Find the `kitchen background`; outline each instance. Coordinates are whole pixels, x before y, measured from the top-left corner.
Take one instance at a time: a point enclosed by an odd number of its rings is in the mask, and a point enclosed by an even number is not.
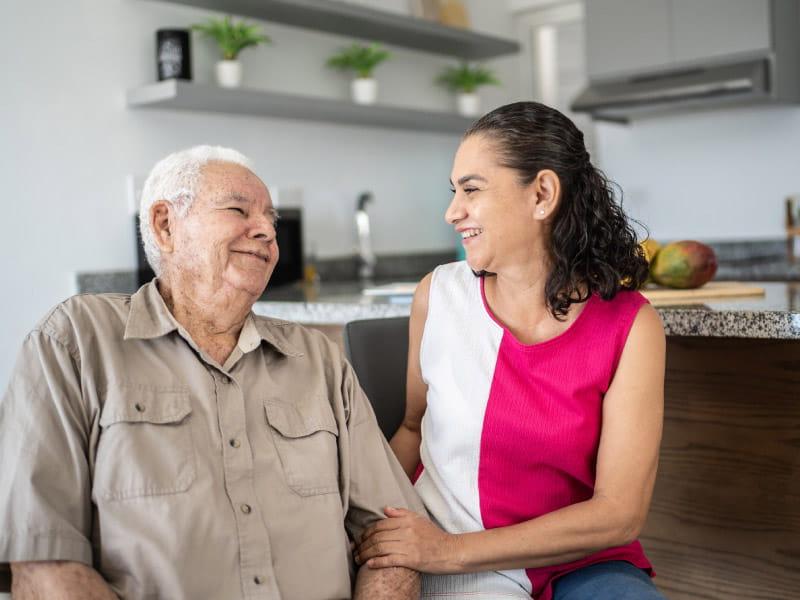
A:
[[[315,256],[323,284],[270,289],[254,311],[315,325],[336,339],[349,319],[408,314],[408,297],[366,297],[361,282],[336,281],[335,274],[356,278],[356,201],[367,191],[374,200],[367,206],[379,274],[399,282],[455,255],[458,241],[444,220],[452,156],[469,119],[457,117],[455,97],[432,80],[456,58],[406,46],[427,30],[435,46],[476,36],[411,19],[422,6],[464,6],[473,30],[507,50],[485,61],[503,85],[479,88],[484,111],[514,100],[536,99],[568,112],[583,129],[594,161],[624,189],[624,207],[660,241],[695,239],[712,245],[719,259],[718,280],[742,279],[748,297],[677,306],[672,295],[657,306],[668,336],[664,431],[658,477],[643,542],[669,598],[791,598],[800,588],[798,453],[800,358],[800,262],[790,263],[786,241],[786,197],[800,197],[800,2],[794,0],[234,0],[27,0],[8,7],[0,24],[2,75],[0,102],[0,177],[4,192],[0,230],[3,292],[0,296],[0,388],[4,388],[23,337],[52,305],[81,290],[135,290],[137,261],[133,223],[141,184],[154,162],[173,151],[203,142],[231,146],[249,155],[280,205],[302,204],[305,254]],[[199,7],[265,6],[346,12],[375,25],[392,20],[405,46],[386,45],[393,57],[377,67],[378,106],[351,105],[348,78],[324,66],[329,56],[355,38],[318,31],[302,20],[292,26],[252,18],[274,43],[243,51],[244,89],[221,91],[216,86],[213,69],[218,57],[214,43],[192,34],[193,83],[178,87],[178,102],[202,102],[220,112],[133,107],[130,95],[168,89],[176,82],[156,83],[156,29],[185,27],[222,15]],[[750,82],[787,95],[790,102],[759,101],[728,107],[718,99],[688,110],[684,98],[669,110],[621,125],[569,112],[574,101],[634,87],[705,92],[720,63],[734,72],[722,85],[728,91]],[[247,114],[274,107],[279,94],[295,94],[300,100],[287,103],[299,119]],[[664,73],[678,65],[702,67],[665,80]],[[8,585],[8,572],[0,565],[0,592]],[[712,282],[698,293],[721,289]]]
[[[130,175],[136,185],[160,156],[194,144],[211,143],[235,147],[254,159],[259,174],[270,187],[302,189],[307,249],[322,259],[352,254],[356,243],[353,215],[356,196],[367,189],[375,195],[370,209],[374,250],[380,255],[451,250],[456,243],[442,216],[449,198],[447,178],[459,135],[218,113],[129,109],[125,100],[126,90],[155,81],[155,30],[166,27],[187,27],[214,14],[206,10],[146,0],[29,0],[6,8],[0,35],[3,76],[0,117],[0,176],[4,190],[2,229],[3,293],[0,299],[0,384],[4,387],[23,336],[52,305],[76,292],[75,273],[133,269],[136,263],[131,218]],[[579,119],[592,143],[594,160],[624,188],[627,211],[647,224],[655,239],[780,240],[784,234],[784,198],[799,191],[800,107],[763,105],[659,116],[626,126]],[[581,2],[538,0],[466,0],[472,29],[521,42],[521,52],[487,61],[504,85],[480,89],[484,109],[519,99],[538,98],[565,108],[585,83],[583,24],[585,9]],[[246,87],[338,99],[348,98],[348,79],[323,66],[329,54],[352,40],[345,37],[261,21],[273,44],[242,52]],[[454,110],[453,96],[431,82],[443,67],[456,61],[433,53],[390,47],[394,58],[377,68],[380,103],[429,110]],[[194,81],[212,83],[215,45],[194,35],[192,40]],[[372,8],[409,14],[408,0],[377,0],[362,3]],[[728,0],[703,0],[722,18]],[[617,35],[635,37],[641,33],[628,28]]]

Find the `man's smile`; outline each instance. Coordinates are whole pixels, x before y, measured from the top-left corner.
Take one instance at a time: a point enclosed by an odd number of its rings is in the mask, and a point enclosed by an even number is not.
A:
[[[252,250],[254,251],[232,250],[233,253],[239,254],[251,257],[260,261],[264,263],[270,263],[270,255],[265,252]]]

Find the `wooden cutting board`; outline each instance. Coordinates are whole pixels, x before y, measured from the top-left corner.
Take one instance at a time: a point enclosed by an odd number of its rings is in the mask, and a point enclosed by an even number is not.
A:
[[[698,288],[692,289],[675,289],[649,285],[640,292],[655,306],[690,304],[702,304],[706,301],[742,297],[758,297],[766,295],[764,288],[751,284],[739,282],[716,282],[712,281]]]

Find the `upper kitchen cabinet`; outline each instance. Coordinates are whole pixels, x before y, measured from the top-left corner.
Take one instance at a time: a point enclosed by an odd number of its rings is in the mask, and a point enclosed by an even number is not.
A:
[[[653,70],[738,54],[767,51],[770,47],[770,0],[636,0],[592,0],[586,3],[587,61],[589,78],[595,80],[622,75],[632,75]]]
[[[670,38],[670,13],[669,0],[590,0],[585,4],[586,18],[586,46],[587,72],[590,79],[600,79],[604,77],[667,65],[671,59]]]
[[[684,111],[770,103],[800,104],[800,37],[796,34],[800,21],[800,2],[794,0],[593,0],[586,2],[586,44],[589,84],[571,103],[571,111],[591,114],[593,118],[628,123],[637,118]]]
[[[739,53],[766,52],[770,47],[770,0],[671,0],[671,20],[672,58],[676,63],[693,62],[711,58],[724,57]]]
[[[486,59],[519,52],[518,42],[467,30],[446,26],[426,20],[332,0],[164,0],[173,3],[266,20],[273,22],[378,42],[471,60]]]

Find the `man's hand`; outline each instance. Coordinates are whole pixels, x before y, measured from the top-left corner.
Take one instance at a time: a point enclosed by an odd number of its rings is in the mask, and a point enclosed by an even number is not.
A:
[[[427,573],[443,574],[459,572],[458,559],[457,536],[445,532],[428,519],[409,510],[387,507],[384,511],[388,518],[379,521],[365,530],[355,557],[358,564],[365,564],[369,568],[404,567]]]
[[[68,561],[38,561],[36,562],[17,562],[11,564],[12,578],[12,597],[16,600],[119,600],[99,573],[90,567],[81,563]]]

